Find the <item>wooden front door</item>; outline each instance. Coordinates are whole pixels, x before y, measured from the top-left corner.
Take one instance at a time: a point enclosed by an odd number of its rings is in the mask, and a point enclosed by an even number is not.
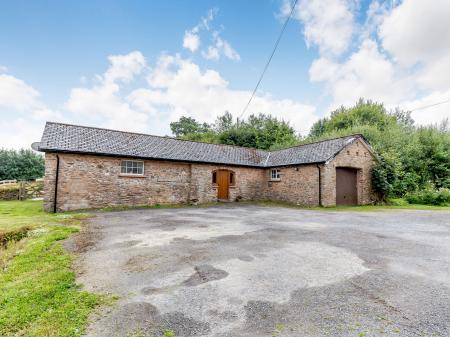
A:
[[[217,175],[218,195],[218,199],[221,200],[228,200],[229,196],[229,182],[230,180],[229,175],[229,171],[223,170],[219,170],[218,172],[217,170]]]
[[[357,170],[352,168],[336,168],[336,205],[357,205]]]

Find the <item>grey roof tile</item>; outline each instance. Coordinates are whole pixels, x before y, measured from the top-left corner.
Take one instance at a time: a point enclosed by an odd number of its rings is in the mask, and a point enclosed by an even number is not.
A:
[[[345,147],[356,139],[358,135],[349,136],[313,143],[301,145],[280,150],[271,152],[269,159],[266,166],[284,166],[296,164],[317,163],[324,162],[330,159]]]
[[[105,129],[57,123],[47,122],[44,131],[41,141],[38,146],[39,150],[45,152],[65,152],[97,154],[132,157],[221,164],[258,167],[268,167],[301,164],[325,162],[359,136],[351,136],[298,146],[271,152],[250,148],[236,146],[215,144],[181,140],[168,137],[163,137]]]

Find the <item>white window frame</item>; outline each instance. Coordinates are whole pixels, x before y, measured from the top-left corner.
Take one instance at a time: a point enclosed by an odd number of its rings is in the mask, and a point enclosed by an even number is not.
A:
[[[143,161],[135,160],[121,160],[120,165],[120,175],[133,176],[143,176],[144,174],[145,166]],[[138,172],[141,170],[142,168],[142,172]]]
[[[276,168],[272,169],[271,168],[270,176],[270,180],[273,181],[280,181],[281,179],[281,170]]]

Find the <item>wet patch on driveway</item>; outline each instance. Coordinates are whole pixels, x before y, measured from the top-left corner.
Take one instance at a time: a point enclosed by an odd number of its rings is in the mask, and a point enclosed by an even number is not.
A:
[[[89,290],[119,294],[121,298],[118,304],[90,326],[88,336],[126,336],[136,330],[160,337],[165,329],[172,329],[177,336],[245,337],[250,336],[359,336],[445,336],[449,335],[450,307],[450,217],[448,212],[398,211],[369,213],[314,211],[275,207],[229,205],[220,207],[189,209],[132,210],[122,212],[100,213],[90,222],[101,232],[94,248],[81,254],[84,273],[78,278]]]

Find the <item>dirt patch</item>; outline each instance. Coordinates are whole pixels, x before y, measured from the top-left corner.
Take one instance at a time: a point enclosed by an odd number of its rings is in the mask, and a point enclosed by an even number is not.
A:
[[[66,249],[73,253],[79,254],[80,253],[84,253],[90,250],[95,247],[96,243],[100,241],[103,237],[102,232],[102,227],[101,225],[86,221],[83,221],[81,225],[81,230],[63,243]]]
[[[133,256],[129,259],[128,260],[125,265],[126,270],[132,272],[141,272],[157,268],[160,266],[154,260],[162,257],[162,255],[160,254],[154,253],[156,254],[151,254],[137,255]]]

